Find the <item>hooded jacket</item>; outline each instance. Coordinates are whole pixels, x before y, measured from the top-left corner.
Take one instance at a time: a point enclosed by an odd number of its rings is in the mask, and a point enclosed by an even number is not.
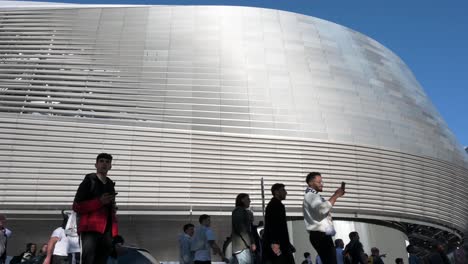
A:
[[[118,227],[116,215],[116,208],[115,203],[105,205],[101,203],[100,198],[104,193],[115,193],[114,185],[116,184],[109,178],[107,176],[105,184],[100,181],[96,173],[92,173],[85,176],[76,193],[73,205],[73,210],[78,214],[78,233],[92,231],[103,234],[106,230],[107,225],[111,224],[112,237],[115,237],[118,233]]]

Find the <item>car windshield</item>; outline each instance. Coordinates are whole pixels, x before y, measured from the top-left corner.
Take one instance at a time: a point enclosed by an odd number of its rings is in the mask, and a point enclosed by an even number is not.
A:
[[[109,258],[107,264],[159,264],[159,262],[152,256],[151,256],[149,252],[143,249],[127,247],[125,247],[123,253],[124,254],[119,255],[117,259],[115,259]]]

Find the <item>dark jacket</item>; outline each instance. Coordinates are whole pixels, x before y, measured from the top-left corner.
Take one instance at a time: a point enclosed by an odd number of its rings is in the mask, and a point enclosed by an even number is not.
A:
[[[239,206],[234,209],[232,213],[232,252],[234,253],[250,247],[254,240],[251,228],[251,223],[249,215],[247,211],[244,207]]]
[[[6,253],[7,247],[7,242],[8,238],[6,234],[6,230],[7,229],[4,228],[0,229],[0,264],[3,263],[5,263],[7,256],[7,251]]]
[[[114,184],[111,179],[107,177],[106,185],[100,181],[95,173],[92,173],[85,176],[77,191],[73,205],[73,210],[77,213],[79,218],[78,229],[78,233],[91,231],[98,232],[102,234],[104,233],[108,224],[111,224],[112,232],[112,237],[118,235],[118,229],[115,204],[111,204],[105,205],[101,203],[100,198],[104,193],[115,193]]]
[[[351,240],[346,246],[342,254],[346,257],[345,258],[345,263],[356,264],[366,264],[368,263],[363,263],[362,258],[362,254],[364,254],[363,246],[361,242],[358,240]],[[346,256],[348,256],[351,258],[347,258]]]
[[[271,248],[271,244],[280,244],[280,249],[283,255],[291,255],[295,251],[289,240],[285,207],[281,202],[281,201],[273,197],[266,208],[265,215],[265,225],[263,237],[263,250],[264,259],[272,259],[275,255]]]
[[[379,256],[370,256],[370,258],[373,258],[373,262],[371,263],[376,264],[384,264],[384,263],[381,257]]]

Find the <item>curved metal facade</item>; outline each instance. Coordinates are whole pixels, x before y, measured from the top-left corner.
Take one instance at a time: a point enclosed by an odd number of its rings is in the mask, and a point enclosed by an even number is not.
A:
[[[21,214],[50,213],[70,204],[77,186],[85,174],[94,170],[94,160],[97,153],[108,152],[114,155],[114,168],[110,176],[117,182],[118,202],[121,214],[185,214],[194,213],[229,214],[238,192],[250,192],[254,207],[260,210],[260,177],[265,179],[267,190],[274,182],[285,182],[288,190],[288,214],[300,216],[305,174],[312,170],[325,173],[326,190],[331,191],[343,180],[347,181],[347,196],[337,203],[334,216],[391,220],[432,225],[462,231],[467,227],[468,212],[466,183],[468,172],[468,158],[405,64],[393,53],[375,41],[357,32],[320,19],[281,11],[243,7],[183,6],[155,6],[95,8],[85,6],[59,9],[17,10],[0,10],[0,182],[0,211]]]

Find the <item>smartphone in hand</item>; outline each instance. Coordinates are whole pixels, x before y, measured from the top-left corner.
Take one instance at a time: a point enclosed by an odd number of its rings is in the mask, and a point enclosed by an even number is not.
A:
[[[345,186],[346,184],[343,180],[341,184],[341,188],[344,192],[345,190]]]

